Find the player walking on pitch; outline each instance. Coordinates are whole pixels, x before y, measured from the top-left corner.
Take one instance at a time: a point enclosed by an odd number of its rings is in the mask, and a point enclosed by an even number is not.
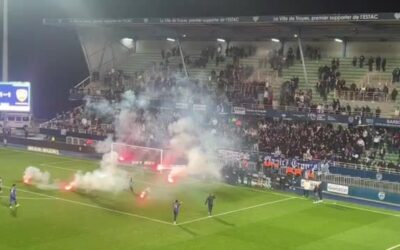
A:
[[[12,209],[14,204],[15,208],[20,206],[17,201],[16,194],[16,184],[13,184],[10,191],[10,209]]]
[[[4,192],[2,190],[3,185],[3,181],[1,177],[0,178],[0,193]]]
[[[173,220],[174,225],[178,224],[176,222],[180,209],[180,205],[181,207],[182,202],[180,202],[177,200],[175,200],[173,204],[173,209],[174,221]]]
[[[134,193],[133,184],[133,178],[134,177],[130,176],[129,185],[130,190],[133,194]]]
[[[211,218],[212,215],[212,211],[215,198],[216,199],[215,195],[211,194],[208,194],[210,195],[206,198],[205,205],[208,205],[208,214]]]

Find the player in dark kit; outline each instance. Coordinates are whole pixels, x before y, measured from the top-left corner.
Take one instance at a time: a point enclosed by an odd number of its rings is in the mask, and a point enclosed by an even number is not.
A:
[[[130,191],[133,193],[134,193],[133,183],[133,179],[131,175],[130,177],[129,184]]]
[[[211,194],[208,194],[210,195],[206,198],[205,205],[208,205],[208,215],[211,216],[212,216],[212,212],[214,200],[216,198],[215,195]]]
[[[319,199],[319,202],[323,202],[322,191],[322,184],[321,182],[318,186],[318,190],[317,191]]]
[[[178,200],[175,200],[174,204],[173,202],[173,207],[174,223],[173,221],[174,225],[176,225],[176,221],[180,210],[180,205],[181,207],[182,202],[179,202]]]

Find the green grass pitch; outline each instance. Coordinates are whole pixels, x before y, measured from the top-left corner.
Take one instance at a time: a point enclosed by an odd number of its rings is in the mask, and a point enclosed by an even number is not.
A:
[[[330,201],[320,204],[313,204],[310,199],[304,199],[298,196],[270,191],[265,191],[242,187],[235,187],[220,183],[195,180],[183,180],[177,185],[169,185],[157,174],[136,170],[134,174],[136,193],[147,187],[152,188],[147,200],[139,200],[129,191],[116,194],[108,193],[62,192],[58,190],[40,190],[32,186],[25,186],[21,181],[22,173],[27,166],[36,166],[51,173],[53,179],[70,180],[76,170],[90,171],[98,167],[99,162],[2,148],[0,152],[0,175],[3,179],[5,187],[1,195],[0,218],[0,250],[17,249],[63,250],[70,249],[140,249],[169,249],[173,250],[194,249],[314,249],[318,250],[325,249],[388,249],[400,244],[400,213],[339,202]],[[14,210],[8,208],[8,187],[13,183],[17,183],[18,196],[21,206]],[[171,203],[176,198],[183,201],[181,212],[176,226],[172,224]],[[215,216],[209,218],[204,203],[206,196],[211,192],[217,196],[214,211]]]

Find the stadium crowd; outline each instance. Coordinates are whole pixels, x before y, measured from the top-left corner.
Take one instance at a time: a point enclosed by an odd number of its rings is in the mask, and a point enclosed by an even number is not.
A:
[[[348,87],[345,80],[341,78],[339,58],[333,58],[330,65],[324,65],[318,69],[319,80],[316,85],[316,90],[324,99],[325,103],[313,103],[313,94],[311,89],[299,89],[299,79],[296,75],[290,80],[282,84],[281,93],[274,93],[268,81],[257,81],[252,77],[256,71],[253,66],[240,64],[240,59],[255,55],[257,48],[250,46],[246,47],[232,46],[223,51],[221,46],[204,48],[198,57],[184,56],[188,67],[204,67],[213,60],[217,65],[228,57],[233,57],[232,63],[226,63],[224,70],[211,70],[208,81],[188,80],[183,77],[182,65],[175,67],[169,64],[169,59],[180,56],[180,50],[176,47],[167,51],[161,50],[162,63],[154,63],[150,70],[138,72],[129,77],[119,70],[111,70],[104,78],[104,82],[110,89],[103,95],[112,103],[118,103],[125,91],[132,89],[137,98],[145,96],[150,100],[173,100],[177,102],[193,104],[220,104],[224,103],[253,104],[263,108],[271,108],[275,98],[281,105],[292,107],[296,110],[320,114],[350,114],[362,117],[374,116],[379,117],[382,112],[378,106],[374,111],[367,105],[361,107],[342,104],[343,100],[396,100],[398,91],[394,88],[390,93],[388,86],[368,87],[358,87],[353,83]],[[400,145],[400,133],[393,130],[379,128],[349,127],[334,126],[317,123],[264,120],[253,119],[249,120],[237,118],[232,123],[228,118],[210,117],[207,124],[214,133],[237,139],[235,146],[242,149],[263,151],[277,155],[302,159],[323,159],[347,162],[368,163],[384,159],[387,151],[399,153]],[[114,133],[114,124],[105,117],[96,117],[81,106],[70,112],[63,113],[45,124],[44,127],[102,136],[106,136]],[[153,108],[151,112],[146,111],[147,116],[136,120],[141,129],[141,137],[136,136],[134,140],[126,143],[160,147],[169,140],[155,140],[155,138],[168,138],[168,125],[180,118],[181,113],[173,111],[159,112]],[[265,58],[260,58],[259,67],[264,68],[268,62],[271,68],[279,72],[284,67],[290,67],[296,60],[300,60],[300,51],[289,48],[285,56],[282,49],[273,51]],[[321,60],[321,50],[307,45],[304,56],[311,60]],[[378,57],[372,60],[370,57],[367,64],[375,63],[377,71],[386,71],[386,59]],[[353,58],[353,66],[364,67],[365,56]],[[327,99],[330,91],[336,91],[339,96],[330,103]]]

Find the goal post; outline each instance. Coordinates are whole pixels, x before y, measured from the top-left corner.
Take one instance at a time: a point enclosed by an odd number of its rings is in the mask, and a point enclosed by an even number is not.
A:
[[[163,157],[164,151],[163,149],[147,147],[142,146],[132,145],[121,143],[111,143],[111,151],[116,159],[113,160],[119,164],[127,165],[148,166],[157,166],[163,163]]]

